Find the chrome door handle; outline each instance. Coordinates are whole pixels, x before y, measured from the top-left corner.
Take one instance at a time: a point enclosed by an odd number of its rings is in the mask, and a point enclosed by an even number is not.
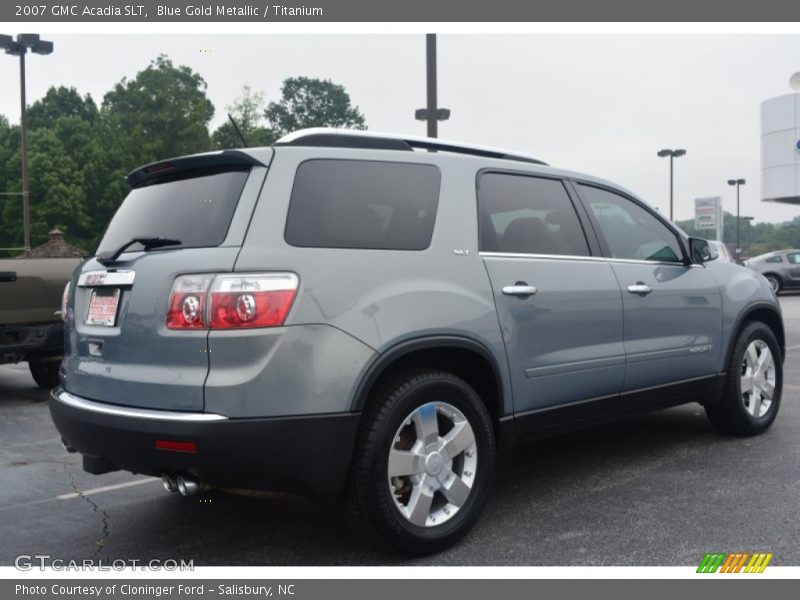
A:
[[[525,284],[521,284],[517,284],[503,287],[502,291],[504,295],[523,296],[528,296],[536,294],[537,290],[536,286],[532,286]]]
[[[636,294],[644,296],[652,292],[652,289],[647,285],[642,282],[638,282],[635,284],[629,285],[627,289],[629,293]]]

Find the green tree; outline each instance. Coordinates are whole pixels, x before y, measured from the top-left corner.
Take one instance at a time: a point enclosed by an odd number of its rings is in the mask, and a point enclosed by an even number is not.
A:
[[[271,130],[265,126],[264,117],[264,95],[260,92],[254,92],[249,86],[245,85],[241,96],[228,108],[228,112],[233,118],[246,141],[246,145],[250,147],[267,146],[272,144],[277,138]],[[216,149],[239,148],[244,145],[229,119],[215,130],[211,137]]]
[[[330,80],[323,80],[305,77],[287,78],[282,85],[281,98],[278,102],[270,102],[265,112],[267,118],[277,138],[298,129],[313,127],[330,127],[366,130],[365,118],[358,108],[352,105],[350,97],[343,86],[334,83]]]
[[[46,127],[54,127],[59,118],[72,117],[88,122],[95,122],[98,115],[98,108],[89,94],[82,98],[75,88],[61,86],[49,88],[44,97],[37,101],[29,107],[27,115],[27,125],[31,130]]]
[[[107,126],[106,132],[118,143],[122,143],[129,158],[128,168],[146,163],[179,155],[201,152],[211,149],[211,141],[208,130],[208,125],[214,113],[213,105],[206,96],[207,84],[203,78],[186,66],[175,66],[167,56],[160,55],[132,79],[125,78],[104,96],[101,111]]]

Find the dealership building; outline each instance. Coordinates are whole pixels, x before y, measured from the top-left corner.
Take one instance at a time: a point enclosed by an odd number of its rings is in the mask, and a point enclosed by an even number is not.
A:
[[[800,93],[793,93],[768,99],[761,104],[761,197],[763,201],[776,202],[800,205]],[[800,86],[800,78],[796,74],[792,79],[792,87],[797,90]]]

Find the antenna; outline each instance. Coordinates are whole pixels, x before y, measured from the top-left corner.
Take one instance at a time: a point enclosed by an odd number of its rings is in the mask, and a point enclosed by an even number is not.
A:
[[[790,77],[789,84],[791,88],[795,91],[800,91],[800,72],[796,72]]]
[[[227,115],[236,132],[238,136],[241,140],[245,148],[249,147],[247,142],[240,130],[238,126],[233,118],[229,112]]]

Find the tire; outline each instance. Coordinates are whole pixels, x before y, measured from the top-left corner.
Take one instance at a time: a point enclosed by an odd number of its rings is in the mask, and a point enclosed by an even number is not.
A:
[[[60,381],[59,375],[60,365],[60,360],[53,361],[29,362],[29,369],[32,376],[39,388],[49,390],[59,385]]]
[[[738,337],[732,351],[722,398],[719,402],[705,407],[706,413],[712,424],[720,431],[726,434],[740,436],[751,436],[763,433],[770,427],[777,415],[780,405],[783,379],[782,358],[779,345],[773,332],[766,324],[756,321],[745,325]]]
[[[776,295],[780,293],[783,288],[783,284],[781,279],[779,276],[772,274],[766,274],[765,277],[769,283]]]
[[[374,540],[404,554],[420,556],[438,552],[454,544],[466,535],[478,519],[485,505],[493,476],[496,456],[495,437],[491,419],[486,407],[474,389],[463,380],[447,372],[422,369],[402,371],[380,384],[370,398],[362,420],[348,489],[351,512],[360,528]],[[392,468],[396,476],[390,477],[390,453]]]

